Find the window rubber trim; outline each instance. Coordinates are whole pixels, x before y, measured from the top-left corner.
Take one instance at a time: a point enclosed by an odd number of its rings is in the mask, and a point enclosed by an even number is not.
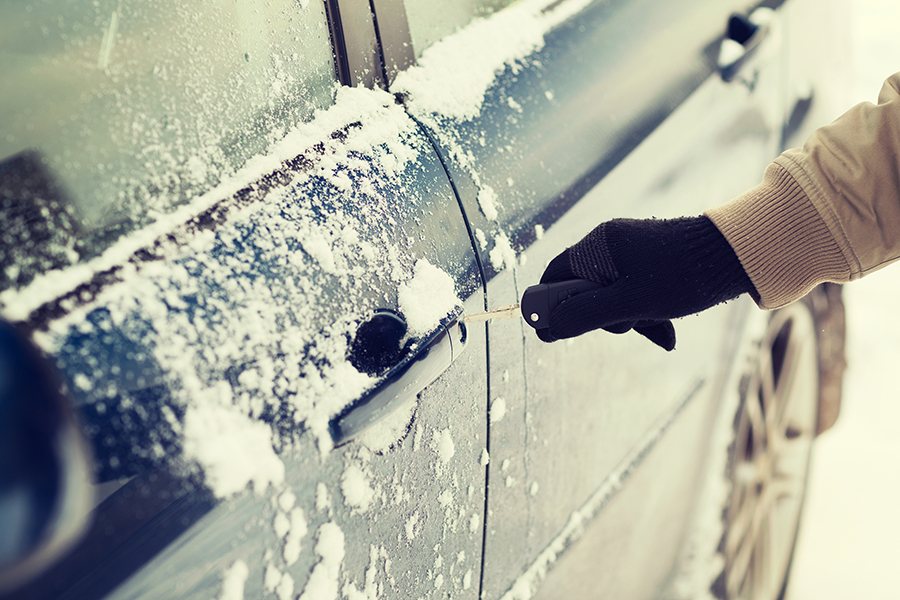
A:
[[[347,53],[347,47],[341,20],[340,7],[339,9],[338,0],[325,0],[324,5],[332,44],[335,67],[335,73],[340,84],[346,86],[352,85],[349,63]]]

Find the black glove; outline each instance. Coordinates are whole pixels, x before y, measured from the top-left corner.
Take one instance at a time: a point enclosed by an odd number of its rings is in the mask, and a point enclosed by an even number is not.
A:
[[[541,278],[541,284],[578,278],[591,280],[605,286],[568,299],[552,312],[548,328],[537,330],[538,337],[546,342],[573,337],[598,328],[614,333],[624,333],[632,328],[666,350],[675,349],[675,333],[671,319],[696,313],[745,293],[756,294],[755,289],[732,249],[719,231],[706,216],[668,220],[615,220],[603,223],[577,243],[552,260]]]

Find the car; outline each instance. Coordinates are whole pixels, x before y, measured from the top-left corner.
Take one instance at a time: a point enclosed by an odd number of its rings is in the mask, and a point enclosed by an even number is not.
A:
[[[548,345],[522,320],[465,321],[465,316],[517,303],[553,257],[607,218],[695,215],[756,185],[767,162],[831,115],[840,74],[840,2],[703,0],[471,0],[279,0],[215,3],[174,0],[146,4],[95,2],[0,3],[2,60],[0,163],[0,390],[0,595],[11,598],[349,598],[675,598],[710,592],[718,598],[771,600],[784,593],[802,506],[813,439],[838,418],[843,363],[843,309],[839,285],[822,285],[802,301],[768,315],[743,298],[677,322],[678,347],[667,354],[637,335],[596,332]]]

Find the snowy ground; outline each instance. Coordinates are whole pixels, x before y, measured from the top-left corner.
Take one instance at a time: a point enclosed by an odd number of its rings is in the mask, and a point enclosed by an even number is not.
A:
[[[896,567],[900,562],[900,390],[900,316],[897,309],[900,296],[900,267],[893,266],[845,287],[848,316],[848,364],[842,413],[834,429],[821,436],[815,447],[808,496],[787,600],[824,600],[858,598],[873,600],[900,598],[900,576]],[[853,1],[852,30],[856,99],[873,101],[884,78],[900,69],[900,40],[895,33],[900,22],[900,3],[895,0],[857,0]]]

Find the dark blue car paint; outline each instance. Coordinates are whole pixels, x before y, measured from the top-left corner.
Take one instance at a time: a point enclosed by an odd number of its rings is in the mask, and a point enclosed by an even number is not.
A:
[[[56,321],[85,308],[84,325],[73,325],[58,341],[54,358],[98,456],[100,482],[135,477],[97,508],[91,532],[73,555],[16,597],[55,597],[61,593],[80,598],[102,597],[199,521],[213,516],[209,511],[231,513],[230,502],[217,502],[180,458],[180,441],[165,415],[167,410],[182,418],[183,403],[173,400],[171,386],[178,382],[154,360],[152,343],[159,317],[136,311],[113,318],[101,298],[121,285],[119,266],[97,275],[88,286],[35,311],[26,326],[34,330],[51,329]],[[446,176],[423,135],[411,133],[402,141],[419,155],[397,180],[380,174],[371,156],[353,156],[369,165],[365,172],[340,166],[354,184],[350,194],[314,173],[325,152],[315,148],[285,165],[281,170],[245,188],[134,255],[127,261],[140,278],[145,264],[152,268],[165,254],[178,254],[172,268],[184,268],[198,288],[181,294],[176,283],[169,289],[182,300],[168,312],[206,321],[208,327],[217,327],[218,315],[203,308],[213,299],[226,303],[233,301],[203,266],[209,261],[227,262],[236,255],[253,268],[238,275],[249,285],[260,282],[277,291],[285,277],[310,277],[267,260],[257,241],[269,233],[238,211],[277,209],[286,225],[310,209],[314,219],[326,219],[338,209],[353,212],[354,202],[361,211],[375,201],[382,207],[382,218],[358,220],[361,238],[399,248],[404,261],[424,257],[453,276],[459,296],[483,306],[481,281],[469,240]],[[396,288],[374,270],[340,283],[327,275],[315,276],[319,293],[303,300],[307,326],[313,330],[343,320],[360,322],[379,307],[396,308]],[[296,421],[287,398],[262,416],[281,437],[280,445],[315,445],[303,422]],[[312,446],[301,453],[307,456],[287,477],[296,485],[303,481],[340,480],[340,453],[325,465],[318,465],[318,451]],[[465,374],[476,387],[484,370],[483,350],[471,349]],[[241,371],[253,366],[252,361],[232,364],[206,377],[234,382]],[[193,238],[216,231],[212,247],[197,256],[188,249]],[[347,564],[369,562],[367,545],[348,548]],[[473,444],[483,420],[462,419],[476,429],[467,437]],[[91,373],[90,389],[77,385],[76,374]],[[293,360],[310,363],[320,360],[311,344],[312,355],[297,355]],[[285,251],[303,255],[307,264],[315,264],[300,246],[290,246]],[[393,469],[394,453],[385,465],[387,482]],[[249,514],[266,514],[265,501]],[[272,359],[279,360],[277,340],[273,340]],[[238,536],[247,522],[233,523]],[[481,445],[472,448],[476,467]],[[480,542],[466,550],[476,557]],[[211,572],[208,584],[215,585],[218,575]],[[306,478],[324,466],[326,473]],[[483,484],[478,482],[476,499],[481,496]],[[484,476],[477,467],[474,482]],[[359,126],[349,125],[350,137]],[[341,133],[332,143],[343,144]],[[222,541],[234,539],[223,531]],[[411,457],[407,465],[423,460]]]

